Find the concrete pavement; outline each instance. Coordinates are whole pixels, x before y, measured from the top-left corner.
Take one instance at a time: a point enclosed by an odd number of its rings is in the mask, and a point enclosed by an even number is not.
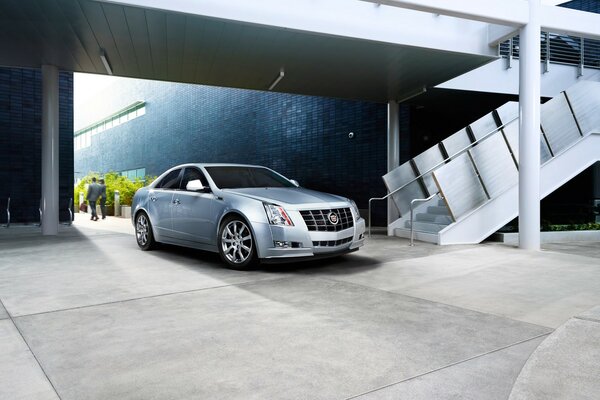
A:
[[[247,272],[224,270],[216,254],[167,246],[149,253],[138,250],[130,221],[115,218],[94,222],[78,217],[73,227],[61,227],[57,237],[41,237],[38,227],[0,229],[0,299],[10,316],[0,307],[1,364],[0,373],[0,398],[121,399],[213,398],[410,399],[507,399],[529,356],[548,335],[571,318],[600,303],[600,264],[596,246],[558,246],[535,254],[496,244],[442,247],[419,243],[411,249],[403,239],[375,237],[357,253],[336,259],[297,264],[266,266]]]

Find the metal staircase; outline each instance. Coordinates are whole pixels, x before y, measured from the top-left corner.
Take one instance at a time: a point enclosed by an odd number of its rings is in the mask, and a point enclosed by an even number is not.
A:
[[[391,197],[399,212],[399,218],[388,226],[388,234],[409,238],[413,227],[415,239],[440,244],[479,243],[518,215],[518,173],[519,161],[518,102],[509,102],[388,173],[383,178],[389,192],[384,198]],[[540,148],[541,152],[541,198],[545,197],[589,166],[600,159],[600,82],[581,81],[541,106]],[[417,207],[415,199],[423,200],[432,196],[430,200],[421,202]],[[411,207],[414,215],[411,221]]]

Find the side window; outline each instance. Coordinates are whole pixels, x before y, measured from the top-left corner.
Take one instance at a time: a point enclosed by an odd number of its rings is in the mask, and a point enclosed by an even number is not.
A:
[[[177,169],[172,171],[168,174],[155,186],[156,188],[176,190],[179,189],[181,170],[182,169]]]
[[[204,187],[208,186],[207,182],[203,174],[199,169],[191,167],[189,167],[185,169],[181,183],[181,187],[180,185],[181,190],[186,190],[187,183],[190,181],[195,180],[200,180]]]

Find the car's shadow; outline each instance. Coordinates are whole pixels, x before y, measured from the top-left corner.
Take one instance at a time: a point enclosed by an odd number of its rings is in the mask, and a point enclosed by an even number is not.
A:
[[[263,271],[269,273],[293,273],[306,275],[321,274],[348,275],[378,268],[382,262],[374,258],[359,255],[355,253],[335,257],[301,261],[292,261],[276,263],[256,263],[249,271]],[[217,253],[172,245],[164,244],[160,244],[158,248],[152,252],[154,256],[166,260],[178,262],[187,267],[194,269],[200,269],[208,271],[221,270],[228,269]]]

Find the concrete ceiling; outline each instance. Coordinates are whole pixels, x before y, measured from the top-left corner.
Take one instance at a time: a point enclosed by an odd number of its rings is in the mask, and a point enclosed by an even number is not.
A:
[[[252,89],[267,90],[283,66],[286,75],[274,89],[280,92],[357,99],[384,102],[390,99],[401,99],[423,87],[432,87],[491,61],[494,57],[434,50],[274,27],[89,0],[1,0],[0,5],[0,65],[37,68],[44,64],[52,64],[68,71],[107,74],[99,55],[103,48],[115,75],[138,78]]]

